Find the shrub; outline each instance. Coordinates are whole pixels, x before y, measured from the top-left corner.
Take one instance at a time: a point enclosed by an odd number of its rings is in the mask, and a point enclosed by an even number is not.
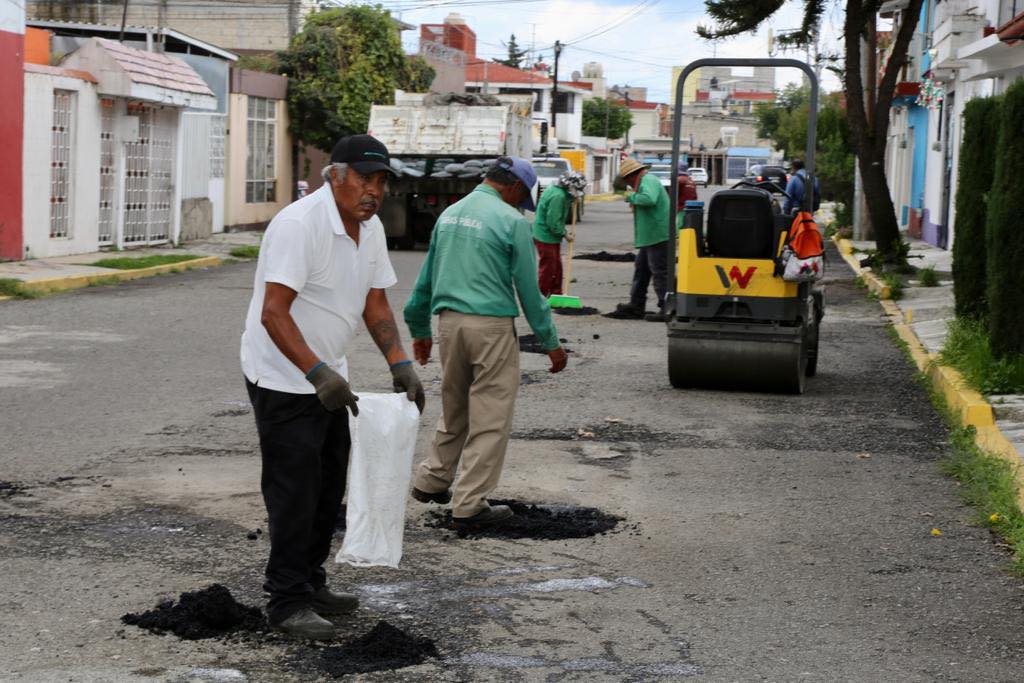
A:
[[[1024,203],[1024,86],[1024,80],[1019,80],[1007,89],[1000,107],[1000,128],[997,147],[992,148],[997,158],[993,183],[989,194],[987,224],[987,285],[989,336],[991,347],[996,357],[1005,358],[1024,353],[1024,256],[1024,233],[1020,226],[1020,211]]]
[[[986,209],[995,171],[995,156],[992,152],[997,143],[1000,118],[1000,103],[998,98],[980,98],[969,101],[965,107],[956,199],[956,232],[953,247],[953,272],[956,316],[964,318],[983,319],[987,316],[986,282]]]
[[[935,287],[939,286],[939,279],[934,267],[931,266],[918,269],[918,276],[920,285],[924,287]]]

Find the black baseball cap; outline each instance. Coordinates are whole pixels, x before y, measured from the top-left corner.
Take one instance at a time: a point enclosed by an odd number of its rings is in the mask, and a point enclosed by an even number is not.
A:
[[[370,135],[359,134],[345,137],[338,140],[332,151],[330,158],[331,163],[345,163],[362,175],[384,170],[398,176],[396,171],[390,166],[390,155],[385,145]]]

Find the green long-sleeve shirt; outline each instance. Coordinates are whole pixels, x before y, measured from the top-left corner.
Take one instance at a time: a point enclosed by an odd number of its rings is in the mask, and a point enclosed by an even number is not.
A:
[[[628,196],[627,201],[634,206],[634,243],[637,248],[658,244],[667,241],[669,237],[668,230],[670,212],[669,208],[670,200],[667,192],[657,177],[650,173],[642,175],[637,191]]]
[[[417,279],[410,299],[404,309],[404,317],[413,338],[431,338],[431,316],[445,309],[467,314],[513,318],[519,314],[516,293],[528,323],[545,350],[552,350],[560,346],[548,303],[539,291],[536,255],[529,223],[520,213],[504,202],[494,188],[482,183],[470,194],[444,211],[435,225],[426,259]]]
[[[563,188],[553,184],[543,192],[537,206],[533,228],[533,238],[540,242],[550,244],[559,244],[565,236],[566,232],[565,224],[571,199],[568,192]]]

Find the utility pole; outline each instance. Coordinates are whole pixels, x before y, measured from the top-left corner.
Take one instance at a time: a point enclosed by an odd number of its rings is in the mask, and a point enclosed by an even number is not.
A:
[[[624,96],[625,106],[628,114],[630,110],[630,97],[627,84],[624,92]],[[624,147],[627,148],[630,146],[630,140],[629,136],[630,130],[628,126],[625,135],[625,143]]]
[[[557,109],[558,79],[560,55],[562,48],[562,44],[557,39],[554,45],[554,62],[553,81],[551,111],[551,121],[549,137],[549,147],[548,152],[551,153],[550,142],[552,138],[556,140],[556,146],[555,151],[557,151]]]
[[[129,0],[124,0],[122,18],[119,37],[119,42],[122,43],[124,42],[124,36]]]

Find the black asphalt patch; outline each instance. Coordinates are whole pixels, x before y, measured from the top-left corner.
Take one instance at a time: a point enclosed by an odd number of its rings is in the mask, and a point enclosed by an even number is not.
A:
[[[260,609],[237,602],[227,588],[220,584],[213,584],[202,590],[182,593],[177,602],[170,600],[159,603],[154,609],[141,613],[129,613],[120,617],[123,623],[136,626],[157,634],[171,633],[185,640],[196,640],[221,637],[240,632],[266,632],[269,625]]]
[[[532,334],[518,336],[518,341],[520,352],[543,354],[548,355],[548,351],[544,349],[537,339],[536,335]],[[559,342],[563,344],[568,340],[559,338]],[[563,346],[565,352],[570,354],[571,350]]]
[[[6,481],[0,481],[0,497],[7,497],[25,493],[25,487],[22,485],[14,482]]]
[[[438,658],[439,654],[433,640],[408,634],[385,621],[379,621],[367,634],[350,640],[340,645],[318,649],[314,658],[315,667],[334,678],[352,674],[399,669],[420,664],[430,658]]]
[[[602,250],[602,251],[592,253],[576,254],[573,259],[584,260],[602,261],[609,262],[635,262],[635,255],[633,252],[619,253],[613,253]]]
[[[555,540],[591,537],[604,534],[614,529],[625,518],[605,513],[595,508],[581,506],[536,504],[510,500],[490,500],[491,505],[508,505],[514,513],[514,517],[493,527],[470,531],[457,530],[459,538],[489,538]],[[434,510],[428,513],[427,527],[434,528],[453,529],[451,510],[440,511]]]
[[[554,307],[551,309],[555,314],[570,316],[587,316],[600,314],[600,312],[597,308],[585,306],[578,308],[570,308]]]

